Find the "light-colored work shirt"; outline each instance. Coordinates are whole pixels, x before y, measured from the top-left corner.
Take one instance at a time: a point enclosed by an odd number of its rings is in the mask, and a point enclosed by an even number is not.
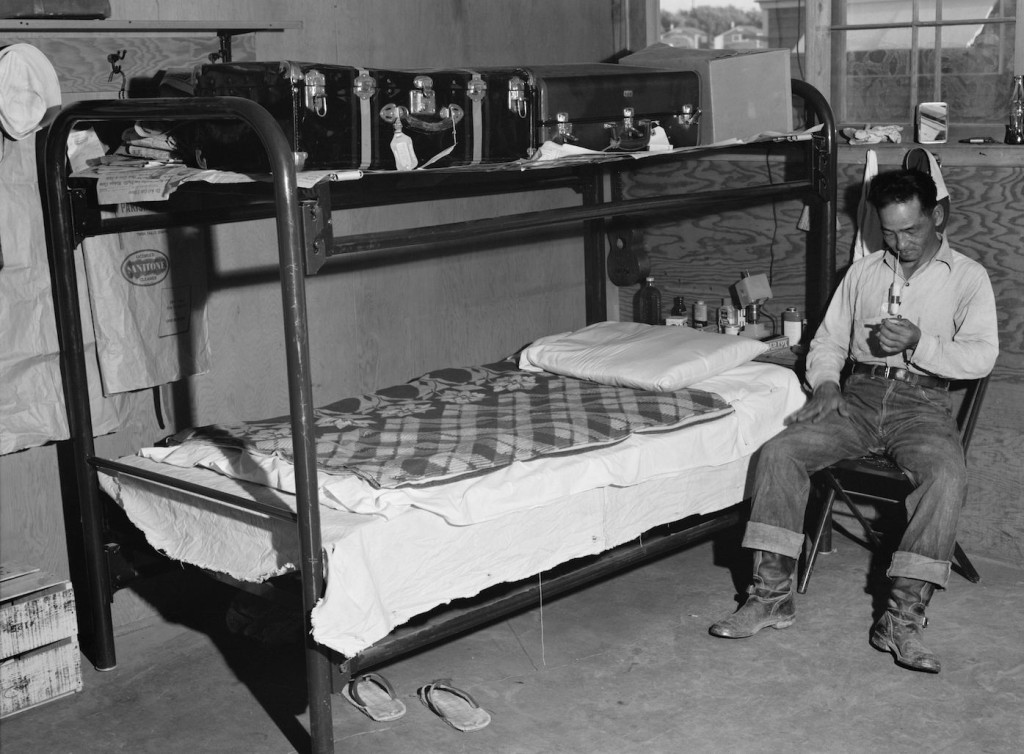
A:
[[[937,254],[903,283],[900,316],[913,322],[921,331],[921,338],[915,349],[886,356],[872,353],[870,347],[872,333],[889,314],[889,291],[894,278],[895,257],[885,250],[875,252],[854,262],[841,282],[811,343],[807,361],[806,380],[812,389],[826,382],[838,382],[840,372],[847,360],[908,368],[912,372],[952,379],[982,378],[992,370],[998,353],[998,334],[994,294],[987,272],[981,264],[951,249],[944,236]]]

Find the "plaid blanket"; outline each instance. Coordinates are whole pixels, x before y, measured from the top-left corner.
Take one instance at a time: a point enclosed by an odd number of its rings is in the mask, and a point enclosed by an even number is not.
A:
[[[380,489],[445,481],[546,455],[571,452],[622,441],[632,433],[671,430],[724,416],[734,410],[716,394],[690,389],[673,392],[652,392],[610,386],[551,374],[520,371],[513,360],[484,366],[442,369],[405,384],[333,403],[315,410],[317,466],[321,471],[333,474],[354,473]],[[284,417],[232,425],[212,425],[188,431],[183,443],[202,443],[237,448],[256,456],[274,454],[291,462],[293,458],[289,418]]]

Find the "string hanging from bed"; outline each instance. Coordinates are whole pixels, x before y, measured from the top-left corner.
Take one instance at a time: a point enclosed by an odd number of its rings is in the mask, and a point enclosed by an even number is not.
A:
[[[539,606],[540,626],[541,656],[542,666],[546,667],[546,655],[543,610],[543,579],[542,574],[538,574],[538,594]]]

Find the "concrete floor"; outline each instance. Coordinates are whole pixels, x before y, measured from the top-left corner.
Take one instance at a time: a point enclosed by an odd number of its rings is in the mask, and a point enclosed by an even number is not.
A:
[[[798,622],[786,631],[767,630],[752,639],[735,641],[710,638],[706,626],[733,609],[742,560],[731,536],[701,544],[380,669],[397,688],[409,711],[400,721],[376,724],[334,696],[336,752],[383,754],[450,752],[522,753],[799,752],[962,752],[995,754],[1024,751],[1024,639],[1021,602],[1024,571],[975,557],[983,581],[975,586],[954,575],[947,591],[934,597],[926,637],[945,665],[939,676],[905,671],[867,644],[868,631],[879,604],[866,589],[871,557],[862,547],[837,534],[837,553],[821,558],[808,594],[798,600]],[[3,754],[82,752],[299,752],[308,745],[302,655],[294,646],[267,650],[224,629],[225,609],[234,595],[219,585],[201,588],[190,611],[119,637],[117,670],[104,673],[84,668],[85,691],[0,722]],[[416,688],[437,678],[450,678],[492,713],[491,725],[475,733],[456,733],[417,701]]]

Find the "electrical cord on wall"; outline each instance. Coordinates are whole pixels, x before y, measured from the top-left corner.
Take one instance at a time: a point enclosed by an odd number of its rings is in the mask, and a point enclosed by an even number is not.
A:
[[[769,248],[769,260],[768,279],[769,285],[773,285],[773,276],[775,257],[775,248],[779,223],[778,221],[776,200],[774,198],[771,203],[772,217],[773,225]],[[773,179],[770,161],[771,144],[765,148],[765,160],[768,183],[769,186],[773,185]]]

